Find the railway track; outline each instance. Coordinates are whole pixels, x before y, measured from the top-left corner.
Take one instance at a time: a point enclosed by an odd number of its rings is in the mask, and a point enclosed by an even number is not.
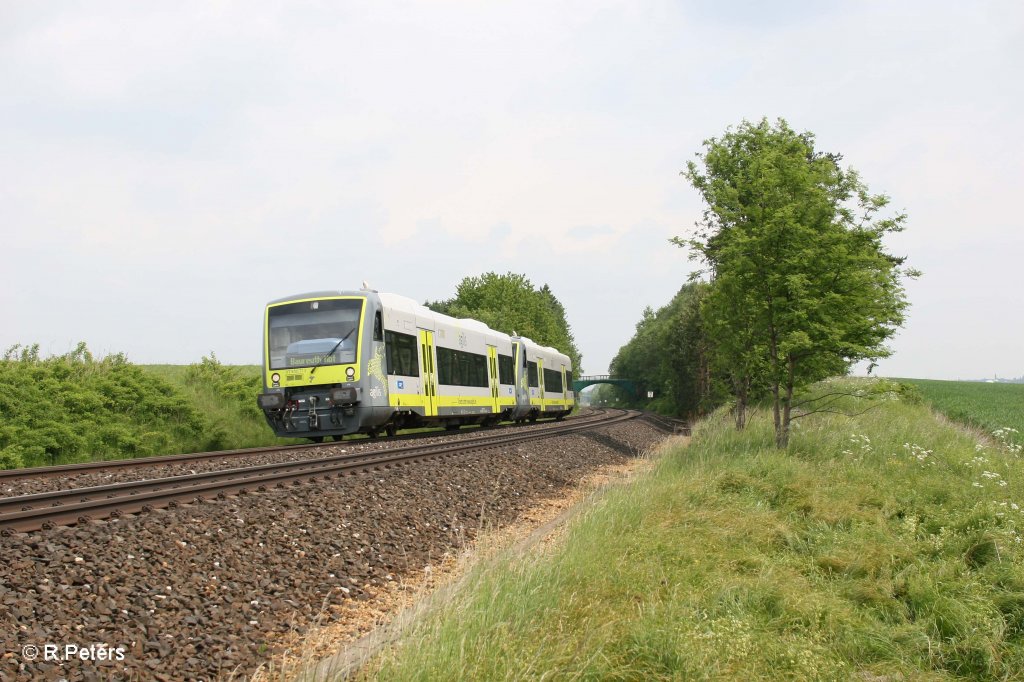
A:
[[[354,444],[384,442],[388,443],[449,435],[453,433],[443,430],[433,430],[424,432],[404,434],[383,439],[348,439],[341,441],[260,447],[239,449],[115,460],[106,460],[72,464],[0,470],[0,483],[27,478],[48,478],[86,473],[93,473],[172,464],[184,464],[201,461],[251,456],[267,453],[297,450],[331,449],[343,444]],[[599,419],[604,410],[600,410],[597,415],[572,416],[566,420],[574,423],[590,419]],[[488,432],[521,427],[506,425],[488,429]],[[535,425],[539,427],[547,426],[549,422],[542,422]],[[454,433],[474,433],[468,430]]]
[[[321,458],[247,467],[11,497],[0,498],[0,533],[5,535],[74,524],[216,498],[222,499],[230,495],[264,491],[331,477],[339,477],[373,469],[393,467],[429,458],[452,455],[567,434],[636,418],[640,413],[621,411],[617,414],[604,414],[594,418],[581,418],[540,430],[472,436],[453,443],[408,445],[365,453],[341,454]]]
[[[684,421],[667,417],[651,412],[644,412],[640,417],[645,421],[651,424],[657,428],[667,433],[686,435],[690,435],[690,427],[688,423]]]

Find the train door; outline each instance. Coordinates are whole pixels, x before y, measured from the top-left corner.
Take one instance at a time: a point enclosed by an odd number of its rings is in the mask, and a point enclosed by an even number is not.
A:
[[[540,401],[540,410],[543,414],[546,405],[544,373],[544,363],[542,358],[538,357],[537,362],[537,370]]]
[[[425,416],[437,416],[437,398],[436,391],[437,383],[434,359],[433,331],[419,330],[420,339],[421,359],[420,366],[424,397]]]
[[[570,390],[569,383],[569,374],[566,370],[564,363],[561,370],[562,374],[563,396],[563,402],[568,403],[568,391]]]
[[[514,354],[516,385],[515,391],[517,404],[525,413],[525,408],[529,406],[530,400],[528,381],[528,374],[525,344],[517,340],[514,344]]]
[[[492,413],[497,414],[500,410],[498,403],[499,393],[499,379],[497,349],[493,346],[487,346],[488,352],[488,362],[491,392]]]

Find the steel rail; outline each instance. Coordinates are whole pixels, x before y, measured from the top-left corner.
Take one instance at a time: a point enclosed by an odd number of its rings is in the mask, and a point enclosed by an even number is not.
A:
[[[450,435],[460,433],[442,430],[426,432],[402,434],[385,439],[353,439],[345,441],[269,446],[229,450],[157,456],[115,460],[105,460],[72,464],[0,470],[0,482],[24,478],[44,478],[119,469],[210,460],[300,449],[311,449],[335,447],[344,444],[356,444],[380,442],[392,442]],[[568,418],[572,421],[595,419],[590,415],[578,415]],[[512,428],[512,425],[503,425],[496,429]],[[541,426],[549,425],[553,422],[540,422]],[[493,432],[494,427],[487,430]]]
[[[558,428],[465,439],[452,443],[416,445],[366,453],[356,453],[325,458],[234,469],[6,498],[0,499],[0,533],[25,532],[125,514],[229,495],[256,491],[335,476],[341,476],[371,469],[387,468],[420,460],[503,446],[520,442],[559,436],[587,429],[606,426],[637,417],[638,413],[625,411],[597,422],[563,424]]]
[[[400,445],[385,449],[366,452],[342,453],[321,457],[210,471],[76,488],[5,497],[0,497],[0,516],[11,511],[26,511],[41,504],[51,506],[87,501],[98,496],[111,497],[123,492],[134,494],[209,482],[225,481],[241,477],[249,478],[255,475],[280,471],[300,471],[306,469],[316,469],[334,462],[367,460],[373,461],[386,457],[388,453],[404,453],[429,452],[443,445],[435,443]],[[482,446],[492,442],[500,443],[513,436],[506,433],[487,432],[482,435],[474,435],[460,439],[455,443]],[[602,422],[608,418],[602,417],[574,421],[569,425],[579,425]],[[516,434],[520,437],[553,429],[560,433],[565,432],[550,425],[548,429],[538,430]]]
[[[641,414],[640,418],[666,433],[690,435],[690,425],[685,421],[649,412],[645,412]]]

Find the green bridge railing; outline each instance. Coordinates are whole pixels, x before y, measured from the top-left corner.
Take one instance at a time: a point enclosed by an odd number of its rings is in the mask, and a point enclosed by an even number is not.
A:
[[[586,387],[597,384],[610,384],[622,387],[633,395],[638,395],[640,389],[637,383],[632,379],[611,375],[589,375],[579,377],[573,381],[573,388],[574,392],[578,393]]]

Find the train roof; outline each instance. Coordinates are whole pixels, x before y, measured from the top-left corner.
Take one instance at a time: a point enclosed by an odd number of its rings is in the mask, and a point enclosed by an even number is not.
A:
[[[342,296],[364,296],[369,292],[365,291],[354,291],[324,290],[291,295],[270,301],[267,305],[274,305],[280,303],[310,299],[323,298]]]
[[[512,339],[519,339],[536,350],[568,358],[568,356],[555,348],[541,345],[524,336],[518,335],[511,335],[492,329],[484,323],[474,319],[466,318],[455,318],[432,310],[407,297],[396,294],[380,293],[380,300],[386,306],[394,308],[422,317],[426,317],[449,324],[453,324],[482,333],[495,335]]]
[[[541,345],[529,338],[521,335],[517,335],[512,338],[520,340],[529,347],[531,346],[535,349],[548,353],[568,358],[569,356],[555,348]]]
[[[483,333],[511,339],[510,335],[491,328],[485,324],[477,320],[466,318],[456,318],[433,310],[410,298],[396,294],[386,293],[379,293],[378,295],[382,304],[387,307],[398,310],[421,317]]]
[[[359,296],[376,295],[385,306],[418,316],[430,318],[444,323],[457,325],[483,333],[506,337],[520,340],[538,350],[567,357],[568,356],[555,348],[541,345],[522,335],[511,335],[492,329],[484,323],[470,318],[457,318],[437,312],[408,297],[391,293],[379,293],[373,290],[364,289],[360,290],[326,290],[302,293],[281,298],[270,301],[267,306],[291,301],[342,296]]]

